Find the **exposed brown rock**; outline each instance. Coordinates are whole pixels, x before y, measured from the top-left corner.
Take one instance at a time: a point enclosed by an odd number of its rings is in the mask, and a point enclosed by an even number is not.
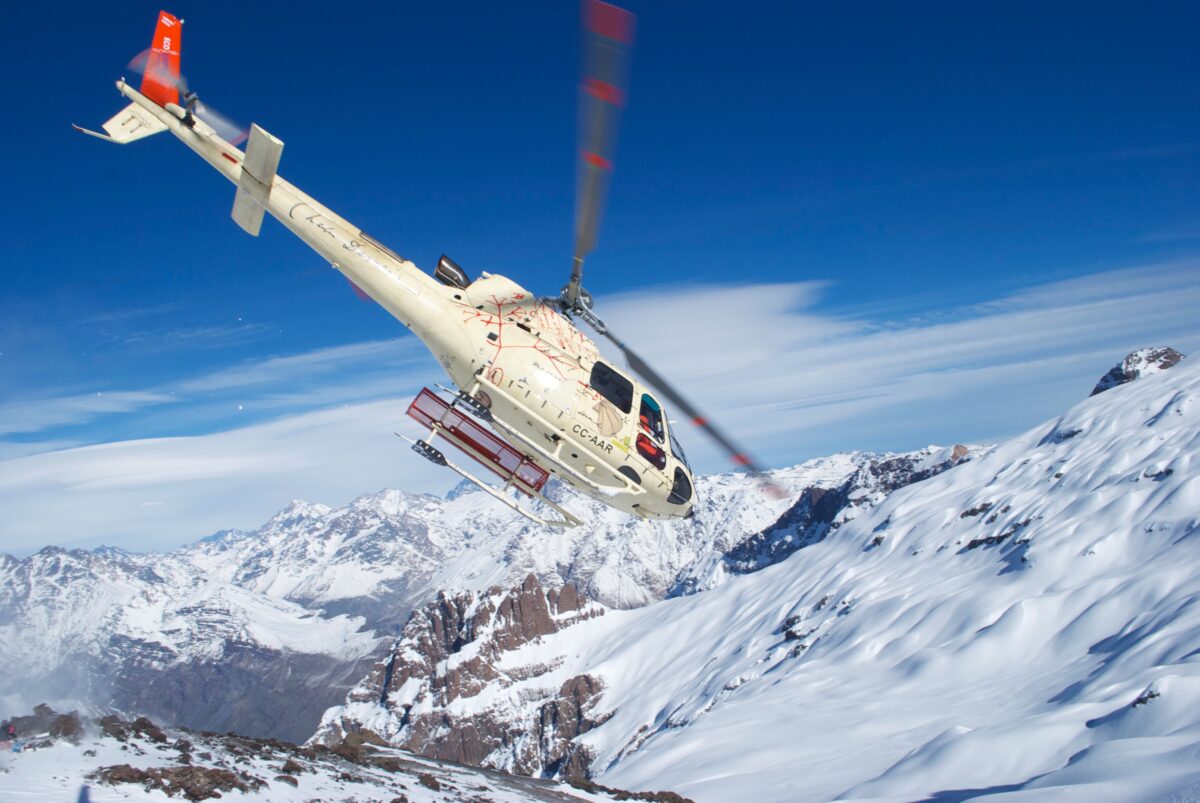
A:
[[[493,588],[484,593],[439,594],[433,602],[413,613],[391,654],[351,696],[351,701],[372,701],[390,707],[390,695],[411,681],[419,684],[415,697],[407,693],[414,702],[396,711],[402,726],[391,743],[428,757],[472,765],[501,766],[521,774],[585,775],[592,755],[571,740],[601,723],[590,714],[602,691],[600,679],[582,674],[554,687],[522,686],[522,707],[529,712],[527,721],[511,721],[511,714],[486,710],[468,715],[450,714],[445,707],[457,700],[474,697],[493,684],[502,688],[536,679],[556,667],[536,664],[497,669],[503,654],[602,612],[571,586],[547,592],[532,573],[520,585],[508,590]],[[358,727],[352,720],[333,728],[325,737],[330,744],[355,733]],[[433,704],[433,710],[411,715],[415,703]]]
[[[563,613],[572,612],[580,610],[584,602],[576,588],[572,585],[567,584],[556,595],[555,604],[555,608],[558,613]]]
[[[73,713],[56,716],[49,729],[49,736],[63,738],[77,744],[82,734],[82,725],[77,714]]]
[[[1171,368],[1184,358],[1183,354],[1170,347],[1150,347],[1137,350],[1126,356],[1123,361],[1112,368],[1100,379],[1089,395],[1093,396],[1134,380],[1144,375],[1155,373]]]
[[[592,757],[591,752],[572,742],[575,737],[591,730],[606,720],[591,718],[590,711],[599,697],[603,686],[597,678],[586,674],[573,677],[564,682],[557,697],[543,704],[540,708],[536,730],[545,768],[553,774],[563,777],[586,777]]]
[[[499,650],[504,651],[514,649],[540,636],[555,632],[557,628],[551,616],[547,597],[536,577],[530,573],[518,589],[511,592],[502,600],[496,611],[496,627],[492,639]]]
[[[220,768],[191,766],[139,769],[124,764],[101,768],[90,776],[95,780],[109,784],[128,783],[139,783],[147,791],[160,790],[170,796],[180,795],[188,800],[197,801],[222,797],[221,792],[238,791],[245,792],[256,791],[265,785],[261,780]]]
[[[157,743],[163,743],[167,741],[165,733],[154,723],[146,717],[138,717],[130,726],[130,731]]]

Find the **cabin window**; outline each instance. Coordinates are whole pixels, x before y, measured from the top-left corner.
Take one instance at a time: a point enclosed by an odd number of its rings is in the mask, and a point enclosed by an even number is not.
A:
[[[666,462],[666,453],[664,449],[654,442],[644,434],[638,433],[636,441],[636,445],[638,453],[657,469],[661,470],[665,468]]]
[[[653,436],[656,441],[663,444],[665,437],[663,420],[664,416],[662,408],[651,396],[643,394],[641,401],[639,416],[639,425],[641,430]]]
[[[591,372],[589,385],[624,414],[631,413],[634,390],[632,382],[604,363],[598,361],[593,364]]]

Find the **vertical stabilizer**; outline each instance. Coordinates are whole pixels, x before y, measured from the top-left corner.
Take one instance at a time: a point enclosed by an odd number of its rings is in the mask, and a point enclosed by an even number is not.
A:
[[[232,217],[237,224],[252,236],[258,236],[278,167],[284,143],[256,125],[252,125],[238,183]]]
[[[164,11],[160,11],[140,90],[142,94],[160,106],[164,106],[168,103],[179,104],[180,68],[180,54],[182,21]]]

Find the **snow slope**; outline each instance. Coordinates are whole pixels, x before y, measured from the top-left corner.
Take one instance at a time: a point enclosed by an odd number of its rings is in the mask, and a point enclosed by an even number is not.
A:
[[[590,751],[592,773],[601,783],[622,788],[669,788],[699,801],[773,801],[958,799],[991,793],[1008,799],[1147,800],[1200,798],[1200,451],[1200,363],[1185,361],[1171,370],[1108,390],[981,457],[920,483],[902,488],[787,560],[698,594],[595,617],[500,654],[495,668],[504,681],[447,705],[447,713],[460,718],[482,711],[511,722],[530,721],[537,702],[573,676],[597,677],[604,690],[586,715],[600,724],[575,739]]]

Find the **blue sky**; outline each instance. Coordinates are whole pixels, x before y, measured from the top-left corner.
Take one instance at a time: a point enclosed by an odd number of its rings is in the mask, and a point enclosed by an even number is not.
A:
[[[1002,439],[1064,409],[1127,350],[1154,342],[1200,346],[1195,301],[1200,251],[1200,11],[1194,3],[752,3],[627,3],[639,17],[631,84],[600,246],[588,263],[587,282],[619,330],[776,466],[841,449],[905,449],[936,442]],[[315,440],[310,475],[282,479],[219,523],[221,485],[241,482],[229,462],[240,445],[270,454],[273,427],[365,415],[385,434],[401,424],[403,395],[439,379],[435,363],[381,309],[358,301],[339,277],[276,224],[252,240],[229,220],[233,188],[165,135],[120,148],[74,134],[70,121],[95,127],[122,106],[111,84],[150,39],[157,3],[11,8],[0,60],[34,95],[13,99],[5,139],[8,242],[0,307],[0,471],[0,499],[41,499],[43,515],[8,522],[12,546],[73,540],[163,545],[222,526],[249,526],[293,495],[334,503],[388,485],[435,491],[441,486],[402,449],[335,468],[329,440]],[[256,121],[286,142],[281,173],[425,269],[445,251],[470,271],[505,272],[540,293],[564,283],[571,247],[579,25],[575,2],[358,5],[336,13],[295,13],[295,6],[219,3],[167,7],[186,19],[183,70],[206,101],[239,120]],[[204,485],[184,470],[172,502],[144,499],[156,515],[134,524],[126,507],[86,516],[66,477],[89,443],[144,449],[144,438],[220,438],[221,459],[204,450]],[[722,467],[693,434],[685,439],[708,471]],[[335,428],[325,436],[341,443],[374,442]],[[54,498],[73,514],[44,512]],[[1002,337],[1019,326],[1029,342]]]

